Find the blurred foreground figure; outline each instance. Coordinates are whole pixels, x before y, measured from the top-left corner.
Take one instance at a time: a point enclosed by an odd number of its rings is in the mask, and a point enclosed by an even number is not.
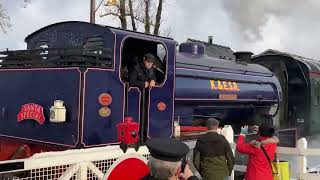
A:
[[[150,170],[150,174],[143,178],[143,180],[175,180],[179,179],[186,180],[198,180],[198,178],[193,175],[188,165],[181,162],[184,157],[185,157],[189,151],[188,146],[182,142],[172,139],[153,138],[153,139],[148,140],[146,144],[150,152],[150,158],[149,156],[148,166]],[[185,170],[182,172],[182,168]]]

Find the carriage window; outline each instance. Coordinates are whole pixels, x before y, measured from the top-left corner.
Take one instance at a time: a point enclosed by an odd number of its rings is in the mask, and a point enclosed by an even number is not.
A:
[[[153,67],[152,67],[156,81],[156,85],[160,85],[164,82],[166,74],[167,52],[165,46],[161,42],[157,42],[139,39],[133,38],[129,38],[124,41],[123,46],[121,64],[121,77],[124,82],[129,83],[129,76],[138,68],[144,69],[144,56],[147,54],[151,54],[154,56]],[[136,81],[140,81],[144,78],[139,77]]]

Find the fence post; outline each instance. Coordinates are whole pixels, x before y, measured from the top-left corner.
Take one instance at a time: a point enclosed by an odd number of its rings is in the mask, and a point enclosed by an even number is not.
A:
[[[234,142],[234,132],[231,125],[225,125],[222,129],[220,133],[222,135],[227,139],[230,144],[233,144]],[[230,180],[234,180],[234,170],[233,170],[230,176]],[[235,157],[235,151],[236,150],[232,149],[234,155]]]
[[[82,162],[81,164],[80,162],[80,179],[83,180],[87,180],[87,170],[88,172],[87,163],[86,162]]]
[[[303,174],[306,173],[307,173],[307,160],[305,155],[304,157],[304,152],[307,148],[307,142],[306,138],[302,138],[300,139],[299,139],[297,143],[298,153],[299,153],[297,158],[298,168],[298,176],[297,176],[299,180],[303,180]]]

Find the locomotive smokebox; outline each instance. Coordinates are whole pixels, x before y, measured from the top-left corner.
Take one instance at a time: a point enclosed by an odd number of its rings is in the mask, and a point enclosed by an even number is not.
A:
[[[252,57],[253,53],[249,51],[238,51],[240,52],[235,52],[234,55],[236,57],[236,61],[249,62],[250,62]]]

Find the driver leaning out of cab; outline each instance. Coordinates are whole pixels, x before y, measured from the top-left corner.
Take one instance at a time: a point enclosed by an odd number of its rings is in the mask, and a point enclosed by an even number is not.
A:
[[[156,58],[153,55],[149,53],[144,55],[143,62],[141,63],[136,64],[133,68],[130,68],[129,75],[128,74],[130,88],[131,87],[137,87],[141,89],[146,88],[150,88],[155,86],[156,82],[156,78],[153,65]]]

